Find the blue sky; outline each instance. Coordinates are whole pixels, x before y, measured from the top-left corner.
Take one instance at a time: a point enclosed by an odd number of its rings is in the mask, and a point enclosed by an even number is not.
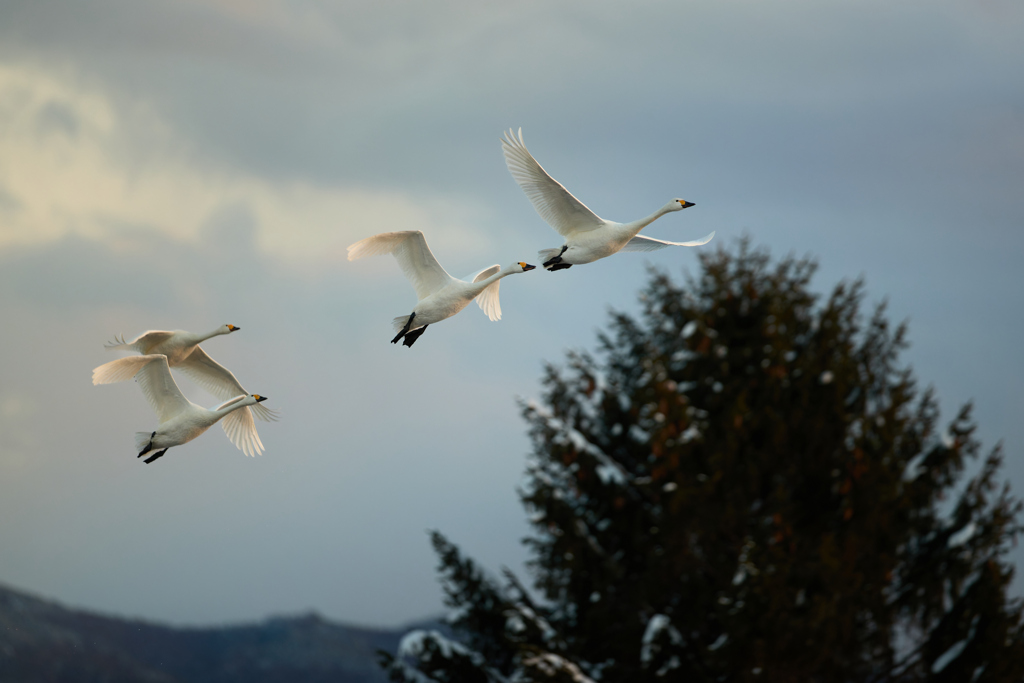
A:
[[[714,230],[722,244],[745,234],[774,252],[818,257],[817,289],[863,274],[872,302],[887,298],[893,319],[909,319],[911,347],[905,357],[923,383],[935,385],[946,415],[972,398],[985,444],[1005,443],[1009,481],[1024,492],[1020,337],[1024,297],[1020,189],[1024,184],[1024,9],[1011,0],[906,2],[668,2],[377,3],[97,0],[0,4],[0,446],[0,581],[76,605],[179,623],[219,623],[315,608],[335,619],[390,626],[433,613],[442,605],[425,530],[438,527],[488,567],[521,567],[526,526],[515,493],[529,448],[515,399],[535,396],[543,362],[560,360],[569,348],[591,348],[610,308],[632,311],[649,262],[678,273],[696,267],[693,249],[622,256],[554,275],[538,271],[502,284],[503,321],[491,323],[475,307],[429,330],[412,350],[389,345],[391,317],[407,313],[416,298],[391,258],[346,262],[345,246],[380,231],[422,229],[443,266],[456,275],[515,260],[535,261],[536,250],[560,244],[504,169],[499,140],[503,129],[522,126],[527,146],[544,166],[599,215],[622,222],[648,214],[676,196],[697,206],[657,221],[644,234],[671,240],[694,239]],[[102,342],[151,329],[210,330],[228,321],[243,329],[204,347],[285,417],[259,429],[267,453],[248,460],[216,429],[146,468],[134,459],[131,435],[156,423],[134,384],[92,387],[89,371],[109,359]],[[218,402],[182,378],[185,395],[206,406]]]

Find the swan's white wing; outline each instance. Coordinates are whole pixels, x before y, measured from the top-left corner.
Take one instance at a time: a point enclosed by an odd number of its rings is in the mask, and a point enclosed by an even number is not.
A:
[[[715,234],[714,230],[713,232],[706,236],[697,240],[685,242],[674,242],[664,241],[639,235],[632,238],[620,251],[623,252],[647,252],[659,250],[671,246],[678,246],[691,247],[703,245],[711,241]]]
[[[248,394],[237,379],[231,372],[211,358],[201,347],[196,346],[191,354],[175,367],[213,395],[222,400]]]
[[[161,424],[169,420],[180,413],[191,408],[192,404],[185,398],[171,376],[166,356],[158,354],[140,357],[148,360],[136,374],[137,382],[143,393],[157,415]]]
[[[113,383],[125,381],[134,377],[137,372],[151,360],[151,356],[128,356],[99,366],[93,370],[92,381],[94,385]]]
[[[348,247],[348,260],[352,261],[364,257],[389,253],[394,255],[407,279],[412,283],[420,300],[438,291],[450,283],[453,279],[438,262],[430,250],[421,231],[404,231],[398,232],[382,233],[362,240]]]
[[[523,190],[541,217],[563,236],[567,238],[573,234],[602,227],[607,223],[595,214],[545,171],[528,151],[522,139],[521,128],[517,137],[510,129],[502,141],[503,152],[508,169],[516,182]]]
[[[468,281],[474,283],[484,280],[500,272],[501,267],[498,263],[481,270],[467,278]]]
[[[105,349],[110,350],[133,351],[140,353],[145,353],[145,350],[170,339],[175,333],[170,331],[150,330],[140,335],[135,339],[130,342],[125,342],[123,335],[119,341],[115,336],[116,343],[110,344],[105,344]]]
[[[501,310],[499,300],[499,290],[500,280],[497,280],[475,297],[476,302],[484,313],[488,316],[491,321],[496,321],[501,319]],[[476,283],[486,279],[498,273],[501,269],[501,265],[494,265],[482,270],[473,277],[472,282]]]
[[[280,412],[265,407],[263,403],[258,403],[248,408],[256,418],[262,421],[277,421],[280,416]]]
[[[261,405],[257,403],[253,406],[236,409],[221,419],[221,425],[226,435],[233,444],[248,456],[253,456],[262,453],[264,447],[258,435],[250,408]],[[218,406],[218,410],[244,399],[246,396],[238,396]]]
[[[248,395],[234,374],[211,358],[201,347],[196,346],[190,355],[175,367],[214,396],[222,400],[240,395]],[[264,407],[260,402],[252,407],[254,415],[259,419],[266,421],[276,421],[278,417],[277,412]]]

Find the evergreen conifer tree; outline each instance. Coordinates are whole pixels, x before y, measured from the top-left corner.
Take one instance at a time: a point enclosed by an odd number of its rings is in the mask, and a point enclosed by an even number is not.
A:
[[[918,388],[910,370],[899,363],[906,329],[889,325],[883,304],[865,317],[861,282],[839,284],[824,301],[809,290],[815,263],[790,257],[773,264],[767,253],[742,242],[735,251],[704,252],[699,275],[680,286],[663,273],[653,271],[638,318],[616,313],[596,355],[570,352],[565,368],[547,367],[542,402],[523,405],[535,448],[521,495],[534,529],[528,543],[536,598],[507,569],[500,579],[488,576],[439,533],[433,535],[456,639],[436,633],[414,633],[385,665],[394,681],[696,681],[1024,681],[1023,604],[1007,595],[1013,571],[1005,555],[1018,536],[1020,504],[999,481],[1000,447],[982,456],[968,405],[942,430],[933,393]]]

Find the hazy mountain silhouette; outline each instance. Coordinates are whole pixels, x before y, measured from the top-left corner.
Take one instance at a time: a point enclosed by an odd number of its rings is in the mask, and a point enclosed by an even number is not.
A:
[[[73,683],[145,681],[155,683],[265,683],[284,681],[291,683],[368,683],[388,680],[375,661],[377,648],[393,652],[405,629],[391,631],[350,627],[331,622],[315,614],[269,619],[258,624],[212,628],[180,628],[80,611],[0,586],[0,681],[6,682]]]

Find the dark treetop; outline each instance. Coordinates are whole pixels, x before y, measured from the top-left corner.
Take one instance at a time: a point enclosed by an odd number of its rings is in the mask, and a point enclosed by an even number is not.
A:
[[[681,284],[653,271],[637,316],[615,313],[596,354],[569,353],[565,368],[547,368],[541,403],[523,406],[535,447],[521,496],[535,531],[529,538],[535,591],[531,595],[507,569],[500,580],[489,577],[440,534],[433,535],[457,639],[430,632],[406,640],[397,659],[383,658],[393,680],[467,681],[1018,681],[1024,679],[1021,603],[1006,596],[1012,573],[1005,554],[1019,532],[1020,504],[999,481],[1000,448],[982,456],[967,406],[944,427],[931,391],[919,389],[909,369],[899,363],[906,328],[889,324],[883,304],[864,315],[862,283],[842,283],[823,299],[808,289],[814,262],[787,257],[777,262],[742,241],[735,250],[702,253],[700,273]]]

